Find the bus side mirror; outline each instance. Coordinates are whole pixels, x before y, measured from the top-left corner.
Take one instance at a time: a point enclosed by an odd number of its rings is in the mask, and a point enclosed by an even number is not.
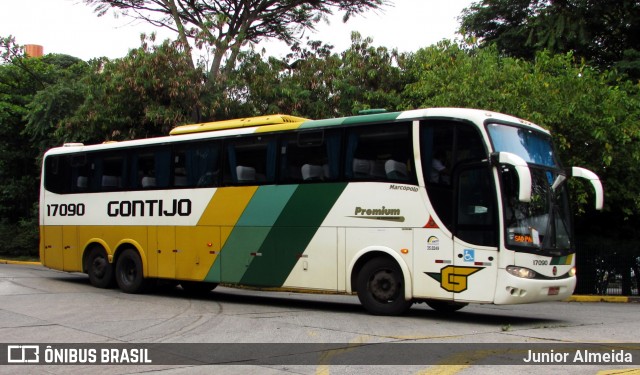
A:
[[[507,152],[499,152],[491,154],[491,160],[493,165],[499,165],[504,164],[509,165],[515,168],[519,181],[519,186],[518,199],[520,202],[527,203],[531,201],[531,195],[532,183],[531,174],[528,165],[525,160],[515,154]]]
[[[602,210],[604,197],[603,196],[603,187],[601,182],[598,176],[593,172],[584,168],[578,167],[571,167],[570,173],[572,177],[577,177],[585,179],[589,181],[592,185],[595,191],[595,206],[596,210]]]

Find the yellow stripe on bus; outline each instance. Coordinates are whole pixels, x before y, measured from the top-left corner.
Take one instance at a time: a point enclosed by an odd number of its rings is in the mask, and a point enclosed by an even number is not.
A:
[[[235,187],[221,188],[217,190],[201,217],[197,225],[200,226],[217,226],[233,228],[236,224],[246,207],[258,188],[257,186],[249,186],[247,187]],[[220,246],[223,247],[230,233],[230,230],[222,230],[221,237],[221,242]]]

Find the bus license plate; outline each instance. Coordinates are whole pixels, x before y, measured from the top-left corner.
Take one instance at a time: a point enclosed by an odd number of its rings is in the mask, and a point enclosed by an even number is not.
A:
[[[558,295],[559,293],[560,287],[550,287],[548,291],[548,295]]]

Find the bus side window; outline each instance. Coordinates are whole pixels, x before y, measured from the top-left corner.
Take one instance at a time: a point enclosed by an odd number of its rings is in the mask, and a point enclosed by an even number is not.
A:
[[[173,153],[173,187],[213,187],[219,185],[220,157],[220,142],[216,141],[209,141],[207,142],[199,142],[182,145]]]
[[[350,128],[347,132],[345,155],[345,175],[347,180],[358,181],[394,181],[415,184],[416,179],[412,159],[412,143],[409,123],[393,123],[389,124]]]
[[[126,184],[127,180],[126,171],[126,159],[122,156],[108,156],[108,153],[104,152],[98,157],[96,162],[97,174],[99,176],[100,186],[100,190],[105,191],[122,189]]]
[[[227,162],[225,163],[224,184],[239,185],[257,185],[270,184],[275,182],[276,168],[276,138],[272,136],[248,136],[250,137],[237,138],[227,141],[226,147],[226,152]]]
[[[70,171],[71,175],[71,184],[65,188],[66,191],[71,192],[87,192],[91,186],[89,181],[91,176],[90,163],[88,162],[88,158],[86,154],[80,154],[80,155],[69,156]]]
[[[67,181],[64,175],[65,171],[69,169],[65,164],[66,157],[55,155],[53,156],[48,156],[44,161],[45,174],[44,179],[44,185],[46,190],[58,194],[63,194],[67,192],[72,181]]]
[[[316,130],[297,133],[282,137],[280,145],[280,183],[287,183],[314,182],[337,180],[339,174],[340,142],[340,134],[334,131]]]
[[[139,150],[131,155],[131,172],[129,178],[131,183],[128,187],[135,190],[140,189],[144,189],[165,188],[169,186],[170,174],[170,160],[171,154],[169,150],[144,148]],[[128,185],[122,184],[121,187],[125,187]]]
[[[155,159],[154,154],[150,153],[141,153],[135,157],[137,163],[135,183],[137,184],[133,187],[141,187],[142,189],[155,188],[157,185],[156,172]]]

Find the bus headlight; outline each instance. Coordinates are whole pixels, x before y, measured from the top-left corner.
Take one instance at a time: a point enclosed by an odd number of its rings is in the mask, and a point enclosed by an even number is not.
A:
[[[576,267],[572,267],[569,272],[569,276],[571,277],[576,276],[577,272]]]
[[[517,277],[523,278],[532,279],[536,277],[536,272],[530,269],[522,267],[512,266],[508,266],[506,269],[508,273],[509,273]]]

